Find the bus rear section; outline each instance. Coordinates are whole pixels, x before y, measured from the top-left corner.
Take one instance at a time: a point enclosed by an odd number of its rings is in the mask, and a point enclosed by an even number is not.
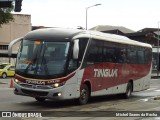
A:
[[[137,44],[137,42],[131,41],[123,42],[119,40],[119,42],[111,41],[110,42],[109,38],[104,39],[96,38],[96,36],[94,40],[93,38],[88,48],[86,56],[85,56],[83,65],[84,69],[83,68],[82,84],[86,81],[87,81],[92,84],[91,85],[91,96],[105,95],[118,94],[123,94],[127,98],[131,96],[131,92],[136,91],[140,91],[148,89],[150,85],[151,73],[151,71],[152,49],[150,45],[146,44]]]
[[[19,51],[17,57],[16,67],[16,71],[14,83],[15,90],[14,93],[18,95],[22,95],[34,97],[37,101],[43,101],[46,99],[60,100],[71,99],[78,99],[80,104],[86,104],[91,96],[96,96],[114,94],[123,94],[126,98],[130,97],[133,91],[140,91],[149,88],[151,68],[151,60],[152,56],[151,51],[151,47],[150,45],[134,41],[122,36],[115,35],[109,34],[105,34],[98,32],[75,30],[65,29],[61,29],[45,29],[41,30],[33,31],[29,33],[22,39]]]

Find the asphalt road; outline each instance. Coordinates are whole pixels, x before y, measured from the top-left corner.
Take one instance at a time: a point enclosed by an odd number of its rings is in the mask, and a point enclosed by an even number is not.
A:
[[[92,98],[87,105],[80,106],[75,103],[76,102],[72,100],[66,101],[51,101],[49,100],[43,103],[37,102],[34,98],[22,96],[14,95],[13,92],[13,88],[10,88],[11,84],[11,78],[6,78],[8,79],[0,79],[0,111],[35,111],[42,112],[48,118],[33,118],[36,119],[46,119],[58,119],[64,119],[63,115],[64,116],[66,116],[79,117],[76,119],[89,120],[91,119],[96,120],[97,116],[98,118],[99,119],[109,119],[114,120],[118,119],[120,120],[124,117],[123,120],[128,119],[128,117],[123,116],[123,115],[120,117],[113,117],[116,115],[122,115],[118,112],[123,111],[126,113],[124,115],[130,112],[136,111],[144,112],[144,114],[147,114],[143,111],[150,111],[153,116],[149,117],[135,116],[137,117],[131,116],[130,119],[144,120],[142,119],[149,120],[160,120],[160,102],[159,98],[160,94],[160,80],[158,79],[152,79],[150,89],[146,90],[147,91],[137,92],[133,93],[131,98],[129,99],[124,99],[119,95],[108,96],[96,97]],[[64,118],[68,120],[73,119],[74,118],[66,117]],[[155,115],[152,114],[156,114],[157,111],[158,113],[159,118]],[[29,119],[27,118],[18,118],[21,119]],[[46,112],[43,111],[48,111],[46,115]],[[5,118],[0,118],[0,119],[4,119]],[[139,114],[139,112],[138,113],[135,114]]]

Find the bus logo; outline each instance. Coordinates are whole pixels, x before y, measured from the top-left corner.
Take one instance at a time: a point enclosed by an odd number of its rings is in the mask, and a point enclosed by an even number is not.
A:
[[[43,81],[31,80],[26,80],[26,83],[31,84],[32,84],[45,85],[45,82]]]
[[[94,69],[94,77],[117,77],[118,75],[118,69]]]

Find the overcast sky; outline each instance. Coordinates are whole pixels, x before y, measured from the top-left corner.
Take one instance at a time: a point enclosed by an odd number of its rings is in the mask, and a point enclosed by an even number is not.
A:
[[[94,27],[98,25],[106,25],[119,26],[123,26],[136,31],[142,29],[146,27],[157,28],[160,20],[160,0],[23,0],[22,4],[22,9],[21,14],[30,14],[31,16],[31,21],[33,26],[40,26],[55,27],[76,28],[77,26],[81,26],[85,28],[86,21],[85,20],[86,12],[86,8],[95,4],[102,4],[99,6],[92,7],[88,9],[88,28],[90,28]]]

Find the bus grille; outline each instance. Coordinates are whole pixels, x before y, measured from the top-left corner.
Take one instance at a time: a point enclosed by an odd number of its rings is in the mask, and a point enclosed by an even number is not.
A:
[[[21,89],[23,93],[31,95],[35,95],[42,96],[47,96],[48,92],[35,91],[31,90]]]
[[[41,89],[54,89],[50,86],[42,85],[35,85],[23,83],[19,84],[23,87],[28,88]]]
[[[32,85],[30,84],[19,84],[23,87],[30,88],[32,88]]]

